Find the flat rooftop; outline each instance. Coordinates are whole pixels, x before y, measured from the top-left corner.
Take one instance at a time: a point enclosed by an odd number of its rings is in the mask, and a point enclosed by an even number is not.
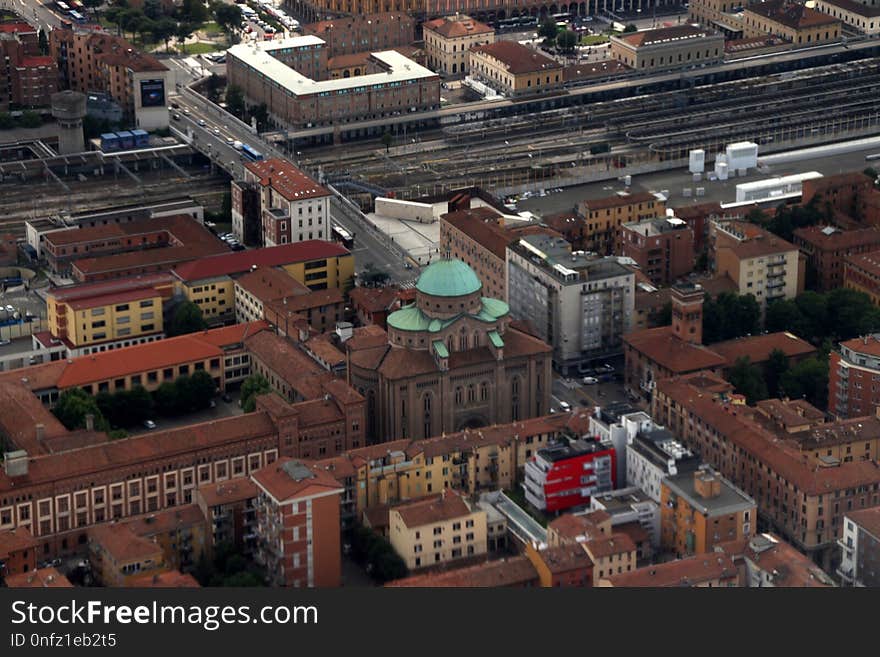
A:
[[[350,91],[358,87],[368,87],[378,85],[386,85],[421,79],[437,78],[437,74],[411,60],[394,50],[374,52],[370,55],[381,65],[387,67],[384,72],[345,78],[318,81],[305,76],[275,57],[274,53],[281,50],[324,47],[326,41],[314,36],[303,36],[293,38],[236,45],[228,50],[227,54],[277,83],[281,88],[296,96]]]
[[[706,498],[697,493],[694,480],[695,472],[687,472],[678,475],[665,477],[663,481],[672,492],[686,499],[691,506],[710,517],[729,514],[754,507],[756,502],[717,473],[712,474],[721,482],[720,493],[717,497]]]

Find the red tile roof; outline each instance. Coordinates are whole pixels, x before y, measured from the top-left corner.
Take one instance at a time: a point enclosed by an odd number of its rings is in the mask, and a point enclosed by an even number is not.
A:
[[[255,162],[248,162],[245,166],[263,187],[269,187],[289,201],[296,201],[314,198],[330,196],[331,192],[291,163],[289,161],[275,158]]]
[[[681,339],[674,335],[670,326],[664,326],[632,332],[624,336],[624,342],[649,359],[669,371],[675,373],[683,373],[706,369],[710,369],[723,366],[726,362],[724,357],[705,346],[692,344]]]
[[[11,22],[9,23],[0,23],[0,32],[7,33],[33,33],[37,32],[37,28],[33,27],[25,22]]]
[[[753,363],[762,363],[767,361],[774,350],[779,350],[789,357],[802,357],[815,353],[816,349],[811,344],[789,332],[784,331],[740,338],[712,344],[709,348],[723,357],[728,366],[732,366],[740,357],[747,357]]]
[[[539,577],[537,571],[531,561],[526,556],[516,556],[441,572],[416,575],[387,583],[385,587],[413,587],[432,588],[447,587],[472,588],[525,586],[538,583]]]
[[[137,535],[129,526],[122,524],[106,524],[93,527],[89,531],[90,542],[100,545],[107,554],[120,566],[130,562],[147,559],[161,560],[162,550],[160,546],[152,541]]]
[[[392,509],[391,514],[397,513],[409,529],[470,515],[472,511],[462,497],[456,492],[450,489],[445,489],[443,495],[403,504]]]
[[[62,574],[54,567],[48,567],[5,577],[5,585],[9,588],[73,588],[73,584]]]
[[[619,554],[636,552],[637,548],[630,537],[626,534],[622,533],[615,533],[610,536],[605,536],[588,540],[582,544],[590,556],[594,559],[599,559]]]
[[[653,29],[624,34],[615,37],[633,46],[638,47],[670,42],[676,42],[716,35],[713,31],[689,25],[679,25],[670,27]]]
[[[390,310],[393,305],[397,302],[399,290],[397,286],[392,285],[377,288],[360,286],[353,288],[349,293],[349,297],[353,304],[357,308],[362,308],[366,311],[372,313]]]
[[[59,302],[77,304],[75,308],[86,308],[98,305],[94,300],[133,290],[154,290],[158,288],[172,288],[174,279],[167,273],[158,273],[96,282],[50,288],[47,295]]]
[[[471,52],[483,53],[499,61],[506,66],[507,70],[514,75],[562,69],[562,65],[557,61],[515,41],[499,41],[495,43],[472,47]]]
[[[732,559],[728,555],[712,554],[705,554],[636,569],[627,573],[616,574],[602,579],[615,587],[651,587],[696,586],[719,579],[738,581],[738,572]]]
[[[839,23],[839,20],[828,15],[805,6],[804,4],[787,0],[769,0],[746,5],[744,10],[769,19],[785,26],[799,30],[817,26]]]
[[[880,540],[880,506],[875,506],[870,508],[847,512],[846,516],[865,530],[870,533],[878,540]]]
[[[249,271],[254,267],[274,267],[327,258],[340,257],[350,255],[348,250],[333,242],[318,240],[305,241],[258,249],[224,253],[177,266],[173,272],[179,279],[188,282],[226,275],[234,275]]]
[[[268,328],[268,323],[260,321],[246,324],[239,324],[132,346],[83,356],[70,360],[56,383],[60,390],[164,368],[190,362],[224,356],[223,347],[242,343],[246,337]]]
[[[494,34],[494,29],[485,24],[473,19],[469,17],[461,16],[454,19],[450,17],[439,18],[425,22],[422,29],[435,32],[445,38],[457,38],[479,34]]]
[[[874,226],[850,230],[835,229],[829,232],[827,226],[814,225],[795,229],[793,235],[795,240],[807,244],[820,251],[836,251],[849,249],[866,245],[880,245],[880,228]]]
[[[343,489],[339,484],[329,473],[322,469],[314,467],[313,463],[288,458],[278,460],[252,474],[252,478],[257,485],[280,503],[291,500],[302,499],[329,493],[341,493]]]
[[[586,211],[593,211],[626,206],[642,203],[652,202],[658,202],[657,197],[653,194],[646,192],[636,192],[638,193],[620,194],[594,199],[586,199],[580,202]]]
[[[239,477],[225,481],[203,485],[198,488],[198,494],[208,507],[230,504],[256,498],[259,492],[257,486],[248,477]]]
[[[38,547],[38,542],[26,527],[19,527],[14,529],[0,531],[0,559],[6,560],[14,553]]]

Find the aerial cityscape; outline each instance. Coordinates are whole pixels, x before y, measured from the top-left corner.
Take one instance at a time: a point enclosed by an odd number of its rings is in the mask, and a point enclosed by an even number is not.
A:
[[[880,587],[880,0],[590,0],[585,2],[434,0],[0,0],[0,586],[12,588],[408,587]]]

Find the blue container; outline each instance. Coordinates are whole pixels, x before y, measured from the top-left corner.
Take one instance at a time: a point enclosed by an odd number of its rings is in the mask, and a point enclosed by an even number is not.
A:
[[[135,147],[149,147],[149,134],[145,131],[141,129],[138,129],[130,131],[134,137],[134,143]]]
[[[100,138],[101,150],[105,152],[119,150],[120,146],[120,141],[118,137],[115,133],[103,133]]]
[[[135,143],[134,140],[134,135],[129,131],[123,131],[116,133],[120,141],[121,148],[125,150],[134,148]]]

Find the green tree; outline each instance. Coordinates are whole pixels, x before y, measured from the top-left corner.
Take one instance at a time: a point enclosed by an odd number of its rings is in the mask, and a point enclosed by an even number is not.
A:
[[[45,30],[41,27],[38,32],[38,45],[41,55],[49,55],[49,44],[47,36]]]
[[[157,27],[157,22],[147,16],[143,16],[137,21],[135,29],[138,35],[140,35],[141,44],[147,44]]]
[[[177,28],[177,23],[171,18],[167,17],[163,17],[154,22],[152,34],[154,41],[165,43],[165,51],[168,52],[170,39],[175,36]]]
[[[727,372],[727,379],[734,387],[736,392],[744,395],[749,406],[768,397],[767,387],[760,367],[752,364],[748,357],[740,357]]]
[[[86,425],[86,416],[90,414],[94,417],[94,425],[97,430],[105,430],[109,428],[106,420],[96,402],[95,398],[80,388],[74,388],[65,391],[61,394],[53,409],[53,413],[64,426],[70,430],[84,429]]]
[[[547,15],[541,22],[538,29],[538,35],[547,40],[555,40],[558,32],[558,28],[555,21],[551,16]]]
[[[781,396],[782,391],[781,384],[782,377],[788,369],[789,364],[788,359],[784,352],[779,349],[774,349],[770,354],[767,362],[764,367],[764,373],[768,395],[775,398]]]
[[[240,401],[241,399],[241,406],[245,413],[249,413],[254,411],[256,406],[256,398],[260,395],[272,392],[272,388],[266,378],[258,374],[254,374],[249,377],[242,383]]]
[[[216,8],[214,12],[215,21],[227,35],[231,46],[235,32],[239,28],[242,19],[242,15],[240,7],[234,4],[225,4],[221,3]]]
[[[714,299],[708,298],[704,304],[703,317],[703,337],[706,344],[735,338],[747,335],[754,335],[760,333],[760,309],[753,295],[739,295],[729,292],[723,292]]]
[[[20,121],[21,126],[25,128],[36,128],[41,126],[43,122],[41,115],[39,113],[32,111],[25,111],[22,115]]]
[[[622,33],[630,33],[638,31],[636,25],[632,24],[627,24],[624,29]]]
[[[15,121],[13,117],[7,112],[0,112],[0,129],[10,129],[15,127]]]
[[[208,9],[201,0],[183,0],[182,5],[177,9],[179,18],[183,21],[197,25],[204,23],[209,17]]]
[[[388,153],[393,142],[393,138],[390,132],[385,131],[382,136],[381,139],[382,144],[386,147],[386,153]]]
[[[145,17],[141,11],[137,9],[128,8],[121,11],[119,19],[124,37],[126,32],[130,32],[133,39],[139,26]]]
[[[826,308],[827,326],[823,337],[828,337],[835,341],[844,341],[880,330],[880,311],[873,304],[866,294],[847,288],[837,288],[827,293]]]
[[[255,106],[252,110],[252,115],[256,120],[258,132],[262,132],[268,129],[268,120],[269,122],[268,109],[266,103],[262,103]]]
[[[97,18],[97,9],[104,4],[104,0],[83,0],[83,5],[88,9],[92,10],[93,17]]]
[[[217,387],[213,379],[210,374],[203,370],[200,370],[193,373],[189,378],[189,383],[191,402],[194,407],[198,409],[207,408],[217,391]]]
[[[242,90],[236,86],[232,85],[227,87],[226,92],[226,100],[227,110],[235,116],[243,119],[245,114],[245,102]]]
[[[174,383],[167,381],[161,384],[153,393],[153,398],[156,410],[159,414],[167,416],[174,415],[178,413],[180,409],[180,401],[178,398],[178,390]]]
[[[577,34],[573,31],[569,30],[562,30],[556,37],[556,43],[558,48],[565,53],[570,53],[574,52],[578,42]]]
[[[169,337],[190,333],[206,329],[207,325],[202,315],[201,309],[193,302],[187,300],[180,303],[174,311],[170,321],[166,328],[166,332]]]
[[[196,26],[188,22],[179,22],[176,27],[175,36],[181,49],[182,54],[186,52],[186,40],[191,37],[196,28]]]
[[[781,386],[785,395],[791,398],[803,398],[818,408],[823,410],[827,409],[828,383],[828,360],[824,358],[814,357],[802,361],[784,373],[781,379]]]

